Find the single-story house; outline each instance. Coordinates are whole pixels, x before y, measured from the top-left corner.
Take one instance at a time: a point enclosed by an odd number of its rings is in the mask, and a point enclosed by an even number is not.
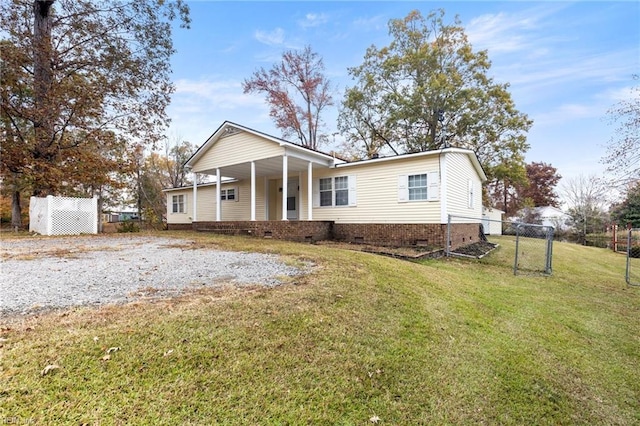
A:
[[[541,220],[542,225],[547,226],[552,226],[557,229],[563,230],[568,228],[567,222],[570,220],[570,216],[557,207],[549,206],[542,206],[540,207],[535,207],[534,210]]]
[[[501,210],[495,208],[487,207],[483,207],[482,217],[483,223],[483,230],[486,235],[502,235],[502,226],[503,216],[505,212]]]
[[[474,151],[451,147],[445,149],[349,162],[231,122],[226,121],[216,130],[184,165],[193,173],[193,186],[166,189],[168,229],[191,229],[305,241],[329,239],[360,243],[395,245],[426,245],[443,247],[448,236],[453,247],[478,240],[479,219],[455,224],[452,232],[447,233],[448,214],[480,219],[482,215],[482,184],[487,178]],[[202,174],[213,177],[213,183],[197,184]]]

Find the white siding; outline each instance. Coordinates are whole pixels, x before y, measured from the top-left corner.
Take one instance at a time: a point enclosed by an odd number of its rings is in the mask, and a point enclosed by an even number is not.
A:
[[[193,166],[193,172],[200,172],[213,169],[252,161],[282,155],[284,154],[284,148],[279,146],[276,142],[266,140],[250,133],[242,132],[224,137],[215,142],[198,161]]]
[[[439,168],[438,155],[429,157],[420,157],[375,163],[363,164],[324,170],[314,170],[314,181],[320,178],[344,176],[353,176],[356,184],[357,197],[355,201],[355,206],[333,207],[314,207],[313,214],[313,220],[331,220],[344,223],[440,223],[440,201],[399,201],[399,176],[405,176],[417,174],[426,174],[432,178],[439,176]]]
[[[193,192],[192,188],[186,188],[181,190],[166,192],[166,199],[167,211],[166,215],[168,224],[188,224],[192,222],[192,212]],[[185,213],[173,213],[172,206],[173,197],[178,195],[184,195],[185,203]]]
[[[482,215],[482,183],[468,155],[454,152],[445,154],[447,179],[446,198],[447,214],[481,219]],[[471,187],[473,191],[473,197],[470,208],[469,193]]]

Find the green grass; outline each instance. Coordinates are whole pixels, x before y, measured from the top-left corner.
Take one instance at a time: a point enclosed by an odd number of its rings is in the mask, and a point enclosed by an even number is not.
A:
[[[640,424],[640,289],[626,287],[624,279],[624,257],[605,250],[558,243],[554,247],[554,276],[514,276],[508,257],[509,242],[480,262],[455,259],[414,263],[370,254],[320,246],[200,234],[167,232],[160,234],[196,238],[201,246],[282,254],[290,262],[311,260],[318,265],[314,273],[274,289],[205,291],[170,300],[55,313],[21,321],[5,321],[0,336],[7,339],[0,350],[0,419],[19,419],[37,424],[290,424],[365,425],[376,415],[382,424],[614,424]],[[41,370],[52,363],[61,367],[43,376]],[[119,347],[108,360],[102,360],[109,347]]]

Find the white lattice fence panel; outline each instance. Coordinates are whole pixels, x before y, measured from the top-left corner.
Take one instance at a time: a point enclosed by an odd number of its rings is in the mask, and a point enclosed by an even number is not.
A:
[[[97,233],[97,198],[88,199],[82,198],[56,197],[50,196],[46,198],[46,209],[42,209],[46,214],[46,227],[39,226],[41,230],[32,229],[36,232],[46,235],[64,235],[88,233]],[[42,218],[37,217],[38,222],[42,222]]]
[[[38,233],[44,235],[49,235],[48,226],[48,199],[46,198],[30,197],[29,216],[30,221],[29,226],[29,231]]]

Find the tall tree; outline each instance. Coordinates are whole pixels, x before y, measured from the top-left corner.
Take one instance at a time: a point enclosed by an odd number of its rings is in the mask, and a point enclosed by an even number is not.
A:
[[[524,185],[520,185],[517,189],[518,197],[522,203],[529,204],[533,207],[548,206],[559,207],[559,200],[555,188],[562,177],[558,174],[557,169],[549,164],[542,162],[533,162],[526,165],[527,183]]]
[[[608,171],[616,175],[619,180],[624,184],[628,183],[640,178],[640,84],[630,89],[630,98],[622,101],[613,106],[608,112],[609,121],[616,126],[613,136],[609,142],[607,149],[607,155],[603,158],[603,162],[608,165]],[[634,75],[634,79],[637,83],[640,82],[640,75]]]
[[[191,184],[187,171],[184,167],[184,164],[196,149],[190,142],[173,140],[165,143],[164,154],[154,151],[146,152],[143,146],[139,145],[130,159],[131,161],[129,187],[129,192],[135,199],[131,200],[136,206],[141,215],[149,225],[157,225],[162,223],[164,214],[166,210],[166,197],[162,190],[166,188],[187,186]]]
[[[81,0],[8,0],[0,3],[0,37],[4,38],[2,55],[3,67],[11,76],[10,82],[2,84],[2,116],[9,122],[11,138],[3,145],[2,170],[25,176],[35,196],[60,193],[63,182],[71,181],[64,166],[82,150],[91,150],[108,134],[127,142],[153,144],[161,138],[168,121],[165,111],[173,87],[170,81],[170,57],[174,50],[171,39],[171,20],[180,19],[185,27],[189,24],[188,6],[181,0],[151,0],[96,2]],[[85,154],[84,160],[96,165],[104,164],[103,158]],[[85,162],[84,170],[93,170]]]
[[[485,204],[493,206],[504,211],[507,217],[515,216],[522,206],[521,201],[518,196],[517,188],[527,184],[527,180],[526,169],[524,165],[524,158],[518,157],[505,159],[494,166],[492,179],[487,186],[489,200],[485,200]]]
[[[362,65],[348,69],[357,84],[346,91],[339,119],[339,128],[352,143],[360,144],[362,153],[368,155],[382,151],[402,153],[437,149],[452,145],[472,149],[476,152],[487,174],[493,179],[496,167],[521,173],[515,166],[525,167],[521,160],[528,147],[525,136],[533,121],[517,110],[508,90],[509,84],[497,84],[488,74],[490,63],[486,50],[474,51],[457,17],[451,25],[444,23],[444,10],[432,11],[425,19],[419,11],[412,11],[403,19],[394,19],[389,22],[389,31],[393,39],[389,46],[379,48],[372,46],[367,49]],[[516,161],[511,167],[504,167],[512,158]]]
[[[180,142],[177,140],[171,141],[173,142],[167,141],[165,144],[165,156],[162,162],[164,165],[168,179],[168,180],[162,182],[165,188],[169,187],[174,188],[185,186],[190,183],[187,169],[185,169],[185,163],[193,154],[196,150],[195,146],[189,142],[185,141]]]
[[[567,204],[571,224],[583,239],[588,234],[602,231],[604,225],[608,216],[605,210],[607,203],[608,186],[601,179],[594,175],[580,175],[562,182],[563,198]]]
[[[624,200],[620,203],[613,205],[611,209],[611,216],[613,220],[624,227],[628,224],[630,224],[635,228],[640,228],[640,180],[639,180],[629,185]]]
[[[294,136],[299,140],[300,144],[313,149],[317,149],[318,145],[327,136],[320,133],[322,125],[321,114],[326,107],[333,105],[330,82],[324,74],[324,64],[322,58],[316,53],[312,51],[310,46],[306,46],[302,51],[289,50],[284,53],[280,63],[275,65],[268,71],[262,68],[254,72],[251,78],[247,79],[243,82],[244,93],[262,93],[266,95],[266,101],[270,107],[270,115],[274,120],[277,127],[282,130],[284,137]]]

